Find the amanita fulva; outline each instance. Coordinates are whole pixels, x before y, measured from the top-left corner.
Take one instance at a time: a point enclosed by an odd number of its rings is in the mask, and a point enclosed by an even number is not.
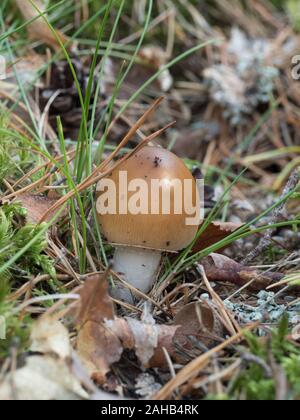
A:
[[[98,198],[97,203],[98,219],[107,240],[115,245],[115,250],[113,267],[115,272],[119,273],[128,283],[144,293],[149,292],[155,280],[163,253],[182,250],[192,242],[196,235],[200,221],[200,208],[199,191],[195,180],[183,162],[174,154],[164,149],[158,147],[146,146],[123,162],[110,174],[109,178],[101,180],[97,187]],[[110,201],[112,212],[105,210]],[[115,194],[117,199],[112,200]]]

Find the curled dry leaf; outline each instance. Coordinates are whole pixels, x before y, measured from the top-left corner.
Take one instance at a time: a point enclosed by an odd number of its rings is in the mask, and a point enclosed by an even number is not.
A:
[[[110,371],[110,366],[119,360],[123,352],[123,348],[119,338],[114,335],[111,330],[105,326],[105,320],[110,320],[114,319],[114,312],[113,303],[108,292],[108,284],[106,276],[96,275],[88,280],[80,291],[81,299],[80,307],[76,317],[76,323],[78,330],[77,345],[77,349],[79,356],[95,381],[101,383],[105,381],[106,374]]]
[[[77,349],[79,355],[93,379],[100,383],[104,382],[112,364],[119,361],[125,349],[134,351],[143,367],[166,367],[167,363],[163,349],[165,348],[172,359],[178,362],[183,360],[177,349],[176,343],[180,346],[183,352],[191,348],[190,335],[196,340],[200,340],[205,347],[210,347],[214,345],[216,336],[220,337],[222,332],[213,312],[206,302],[189,305],[177,314],[174,325],[157,325],[146,307],[141,320],[130,318],[116,318],[114,313],[113,304],[108,291],[107,276],[97,275],[87,281],[81,290],[81,303],[76,315],[76,322],[78,330]]]
[[[240,224],[220,222],[212,222],[203,233],[199,238],[195,245],[194,244],[193,252],[196,253],[213,245],[224,239],[243,226]],[[200,228],[201,230],[201,225]]]
[[[48,25],[43,17],[39,17],[31,23],[28,27],[29,35],[33,38],[44,42],[59,51],[60,47],[58,40]],[[34,0],[35,8],[29,0],[15,0],[16,4],[23,16],[26,21],[29,21],[39,16],[38,10],[41,12],[45,12],[46,8],[42,1],[38,0]],[[65,44],[68,39],[61,31],[56,31],[57,37]]]
[[[28,194],[21,194],[17,199],[27,211],[27,215],[26,218],[28,223],[37,224],[40,222],[44,215],[52,206],[56,204],[57,200],[55,199],[51,199],[47,196]],[[56,210],[48,214],[46,219],[43,221],[50,222],[55,216],[60,209],[56,209]]]
[[[217,254],[211,254],[210,256],[203,259],[201,261],[209,280],[215,282],[219,281],[232,283],[240,287],[244,286],[252,281],[248,288],[257,291],[265,289],[272,284],[278,282],[285,277],[282,273],[264,272],[242,265],[223,255]]]
[[[214,347],[217,343],[224,335],[224,328],[208,302],[195,302],[187,305],[177,314],[174,320],[175,325],[181,326],[176,330],[175,339],[178,344],[185,350],[189,351],[193,350],[193,344],[189,338],[193,337],[199,341],[203,347],[210,348]]]
[[[222,338],[223,330],[214,313],[208,304],[199,302],[187,305],[178,313],[175,319],[174,325],[161,325],[155,324],[153,318],[147,315],[146,323],[144,316],[141,321],[129,319],[117,319],[107,322],[106,326],[111,329],[116,336],[118,336],[124,347],[129,350],[135,350],[137,356],[144,367],[159,367],[163,368],[167,366],[167,362],[164,351],[164,348],[173,360],[179,363],[185,363],[184,353],[193,349],[193,343],[190,337],[200,342],[203,349],[213,347],[216,343],[216,337]]]
[[[127,322],[129,327],[132,332],[134,337],[135,347],[135,351],[138,358],[143,366],[147,366],[149,362],[153,356],[156,349],[158,345],[158,340],[159,332],[154,320],[150,312],[150,307],[146,304],[143,314],[141,322],[135,319],[127,318]]]
[[[13,108],[12,119],[9,123],[14,128],[18,127],[27,132],[27,127],[32,127],[32,120],[26,107],[14,92],[17,92],[20,83],[28,93],[28,100],[32,107],[39,116],[39,111],[33,98],[30,92],[32,92],[32,87],[41,87],[41,79],[37,77],[37,76],[40,71],[46,64],[46,57],[30,52],[30,53],[21,57],[12,57],[13,64],[7,64],[6,80],[0,80],[0,97],[6,99],[8,108]]]

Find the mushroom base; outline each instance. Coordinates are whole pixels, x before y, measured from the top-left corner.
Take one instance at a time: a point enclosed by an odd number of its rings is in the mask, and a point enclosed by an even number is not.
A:
[[[114,260],[114,271],[126,280],[132,286],[144,293],[148,293],[151,289],[154,283],[161,259],[161,252],[143,249],[127,247],[117,247],[115,251]],[[119,296],[126,300],[128,300],[123,296]]]

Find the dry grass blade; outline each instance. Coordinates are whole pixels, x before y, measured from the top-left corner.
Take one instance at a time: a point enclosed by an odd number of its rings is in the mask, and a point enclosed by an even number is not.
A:
[[[164,99],[164,97],[159,97],[151,106],[145,113],[133,126],[115,150],[103,164],[104,165],[101,167],[101,171],[102,170],[117,156],[121,149],[127,145],[128,143],[142,126],[145,122],[153,113],[156,109],[161,103]],[[112,126],[111,126],[109,130],[109,134],[110,133]]]
[[[39,15],[45,12],[45,7],[43,3],[38,0],[34,0],[34,3],[30,0],[15,0],[16,4],[23,16],[27,21],[38,18],[30,24],[28,29],[30,37],[34,39],[41,40],[55,49],[60,51],[60,46],[55,36],[52,32],[50,28],[47,24],[43,16],[37,18]],[[60,39],[62,43],[66,43],[68,39],[61,31],[56,31],[57,35]]]
[[[207,277],[204,267],[200,265],[198,265],[205,284],[211,296],[211,297],[219,311],[221,315],[221,318],[224,323],[224,325],[231,335],[235,335],[236,333],[236,329],[239,333],[240,332],[240,328],[238,324],[231,315],[225,306],[222,300],[214,290],[211,286]]]
[[[43,164],[32,169],[32,170],[16,181],[12,188],[14,188],[16,187],[27,179],[28,179],[35,174],[48,166],[52,164],[50,163],[52,162],[48,161]],[[74,159],[76,151],[71,151],[67,153],[67,156],[70,157],[69,163]],[[55,158],[55,159],[57,163],[61,162],[64,157],[64,156],[61,155]]]
[[[48,173],[33,183],[16,192],[12,193],[7,196],[6,196],[1,199],[9,200],[22,195],[31,191],[37,187],[44,184],[44,182],[48,180],[51,176],[52,174],[50,173]]]
[[[6,201],[10,200],[16,197],[20,196],[33,190],[37,187],[43,186],[46,181],[54,174],[54,170],[47,173],[37,181],[33,183],[31,183],[27,186],[17,191],[12,192],[8,195],[1,197],[1,200]],[[48,161],[43,164],[33,169],[26,174],[17,181],[16,181],[12,187],[13,190],[21,183],[27,180],[39,171],[50,166],[52,162]],[[72,151],[67,154],[70,158],[67,163],[69,163],[73,160],[76,152]],[[63,156],[59,156],[55,159],[58,164],[63,158]],[[56,167],[55,170],[56,173]]]
[[[171,397],[172,393],[178,388],[191,379],[198,375],[201,370],[207,365],[210,359],[218,353],[226,348],[231,345],[235,343],[243,337],[244,332],[240,332],[223,343],[192,361],[179,372],[176,377],[172,379],[154,396],[153,395],[153,400],[166,400]],[[257,327],[260,323],[256,323],[244,329],[247,331],[251,331]]]

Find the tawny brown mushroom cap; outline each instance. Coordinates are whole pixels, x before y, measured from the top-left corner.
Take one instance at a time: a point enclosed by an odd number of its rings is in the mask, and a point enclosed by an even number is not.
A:
[[[159,214],[151,214],[151,180],[164,180],[167,189],[170,181],[176,180],[180,180],[183,186],[184,180],[188,180],[192,186],[192,197],[193,205],[195,205],[198,192],[195,180],[190,172],[184,164],[176,155],[162,148],[149,146],[144,148],[136,154],[120,165],[117,169],[113,171],[109,178],[114,181],[115,185],[119,188],[119,176],[120,172],[127,171],[128,182],[137,179],[141,179],[145,181],[149,188],[148,200],[149,202],[149,214],[139,214],[135,215],[129,214],[119,214],[120,208],[117,202],[117,215],[104,215],[98,214],[98,220],[102,227],[103,232],[109,242],[124,245],[141,247],[162,250],[177,251],[183,249],[191,243],[195,237],[199,226],[188,226],[185,221],[192,215],[185,213],[183,192],[182,194],[183,210],[182,214],[174,214],[174,203],[175,195],[174,188],[171,186],[171,214],[162,214],[162,190],[160,193],[160,207]],[[129,203],[131,197],[136,193],[130,192],[127,198]],[[102,181],[100,181],[97,189],[98,191]],[[102,194],[98,192],[98,196]]]

